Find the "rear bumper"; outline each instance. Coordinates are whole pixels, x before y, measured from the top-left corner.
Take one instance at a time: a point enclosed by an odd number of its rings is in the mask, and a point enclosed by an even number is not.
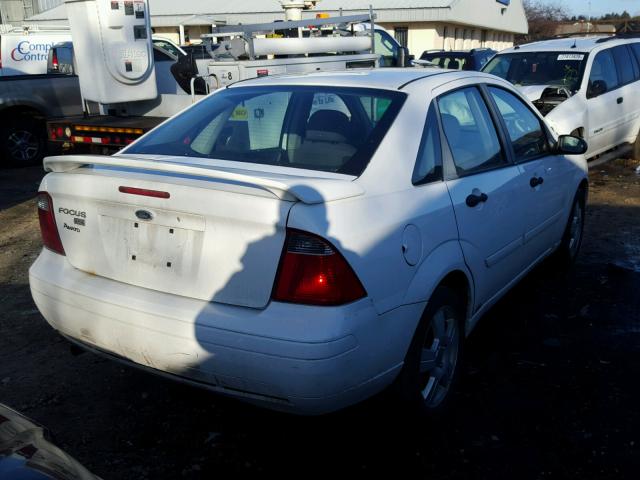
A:
[[[72,267],[66,258],[44,249],[30,270],[30,282],[33,299],[46,320],[65,337],[97,351],[174,378],[271,408],[302,414],[319,414],[339,409],[371,396],[392,382],[399,370],[424,305],[418,304],[399,308],[380,316],[367,298],[343,307],[312,307],[272,302],[264,310],[236,307],[201,301],[132,286],[82,272]]]

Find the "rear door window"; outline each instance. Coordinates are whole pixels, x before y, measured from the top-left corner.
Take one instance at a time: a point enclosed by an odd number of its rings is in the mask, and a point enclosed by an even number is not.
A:
[[[612,49],[613,51],[614,60],[618,70],[619,80],[620,85],[625,85],[634,81],[635,79],[634,65],[635,61],[631,56],[629,51],[626,45],[622,45]]]
[[[504,166],[508,163],[500,144],[494,123],[487,107],[478,89],[474,87],[469,87],[440,96],[438,102],[443,129],[452,154],[457,173],[461,176]]]
[[[436,109],[433,104],[429,108],[426,121],[412,178],[412,184],[417,185],[424,184],[442,179],[442,166],[440,136],[440,131],[437,119]]]
[[[634,55],[636,60],[636,64],[640,67],[640,42],[637,42],[629,44],[629,47]],[[638,77],[640,77],[640,73],[639,72]]]

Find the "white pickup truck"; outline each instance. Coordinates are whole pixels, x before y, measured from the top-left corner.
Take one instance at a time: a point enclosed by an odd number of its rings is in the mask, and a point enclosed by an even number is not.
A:
[[[78,77],[74,75],[57,75],[48,73],[48,55],[54,44],[70,40],[70,30],[41,30],[34,28],[28,29],[0,26],[0,166],[22,166],[40,162],[47,151],[46,119],[56,118],[82,114],[82,105]]]
[[[0,25],[0,76],[4,77],[9,76],[35,74],[47,74],[48,53],[55,44],[71,40],[71,31],[67,28],[42,29],[38,27],[16,27],[5,25]]]

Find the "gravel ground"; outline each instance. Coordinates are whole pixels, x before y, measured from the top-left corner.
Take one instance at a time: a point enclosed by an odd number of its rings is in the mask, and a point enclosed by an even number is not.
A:
[[[406,424],[390,413],[386,399],[377,398],[342,412],[319,418],[300,418],[265,411],[130,369],[90,354],[72,355],[68,344],[45,323],[31,300],[26,272],[41,248],[33,197],[42,174],[39,169],[0,170],[0,345],[0,400],[50,428],[57,443],[103,479],[188,478],[211,478],[232,473],[327,474],[347,473],[400,475],[412,472],[433,479],[474,478],[636,478],[640,467],[640,259],[640,176],[635,173],[638,162],[620,159],[595,168],[590,175],[591,186],[585,240],[579,262],[568,276],[558,276],[543,264],[486,315],[468,341],[463,378],[449,414],[424,425]]]

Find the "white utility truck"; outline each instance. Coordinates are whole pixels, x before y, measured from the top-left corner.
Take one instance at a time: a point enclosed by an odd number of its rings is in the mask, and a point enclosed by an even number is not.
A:
[[[47,74],[48,53],[54,44],[71,40],[71,33],[68,27],[49,27],[31,26],[17,27],[10,25],[0,25],[0,76],[4,77],[9,76],[39,74]]]
[[[212,91],[238,81],[267,75],[329,71],[386,66],[405,66],[409,60],[407,50],[399,45],[386,31],[375,27],[373,11],[362,15],[301,19],[302,11],[312,9],[318,1],[279,0],[285,11],[285,21],[253,25],[226,25],[214,28],[211,34],[202,36],[210,59],[196,59],[188,55],[182,55],[168,65],[153,47],[148,1],[65,0],[71,28],[76,72],[79,77],[85,108],[85,115],[52,122],[48,125],[49,140],[70,150],[97,153],[111,153],[130,143],[169,117],[188,107]],[[376,52],[377,48],[386,48],[382,55]]]

